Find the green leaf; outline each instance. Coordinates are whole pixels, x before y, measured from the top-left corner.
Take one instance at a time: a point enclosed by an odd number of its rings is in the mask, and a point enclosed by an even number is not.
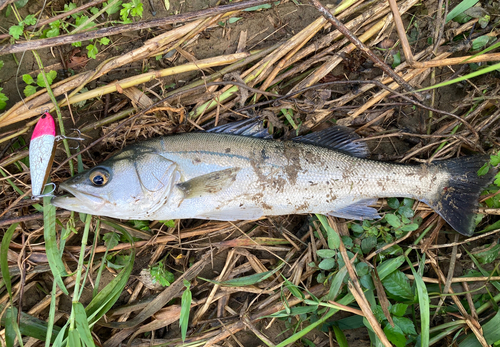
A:
[[[121,272],[97,294],[87,306],[85,310],[88,318],[89,324],[99,320],[114,304],[119,298],[127,283],[134,265],[135,257],[135,251],[133,239],[127,231],[127,230],[117,225],[115,229],[119,230],[130,243],[132,246],[127,263]]]
[[[373,236],[368,236],[361,241],[361,250],[362,250],[364,254],[366,254],[377,245],[377,237]]]
[[[60,31],[59,28],[53,28],[49,30],[48,29],[45,34],[47,38],[54,37],[56,37],[60,35]]]
[[[472,41],[472,46],[471,48],[473,51],[478,50],[486,46],[489,42],[492,37],[491,37],[487,35],[483,35],[479,37],[478,37]]]
[[[401,255],[396,258],[392,258],[384,261],[377,266],[377,270],[380,280],[384,280],[390,274],[397,269],[403,264],[405,260],[404,256]]]
[[[384,279],[382,282],[388,293],[397,299],[409,300],[413,300],[413,293],[408,279],[404,273],[398,270],[396,270]]]
[[[406,343],[406,338],[403,332],[400,327],[396,324],[393,328],[388,322],[384,329],[384,333],[385,333],[389,341],[393,343],[395,346],[400,347],[404,347]]]
[[[381,323],[387,320],[383,311],[383,310],[380,305],[376,305],[376,306],[372,308],[372,312],[379,323]]]
[[[393,59],[392,67],[395,68],[401,64],[401,55],[399,51],[397,53],[392,55]]]
[[[173,220],[163,220],[159,221],[162,223],[166,226],[170,228],[176,227],[175,226],[175,221]]]
[[[35,25],[37,21],[35,15],[29,14],[31,15],[27,15],[23,21],[26,25]]]
[[[399,228],[401,226],[401,222],[399,218],[396,215],[392,214],[386,214],[385,216],[385,220],[386,220],[388,224],[395,228]]]
[[[0,61],[0,69],[3,68],[4,64],[4,63],[1,59]]]
[[[91,7],[90,10],[90,12],[94,15],[96,15],[99,11],[99,9],[95,7]]]
[[[71,46],[72,45],[74,47],[80,47],[82,46],[82,42],[80,41],[76,41],[78,42],[72,42]]]
[[[491,155],[490,157],[490,161],[491,165],[496,166],[499,164],[500,164],[500,153],[496,155]],[[500,45],[496,45],[499,46],[500,46]]]
[[[49,85],[51,85],[56,77],[57,77],[57,72],[53,70],[52,70],[47,73],[45,73],[45,76]],[[45,84],[45,82],[43,78],[43,74],[41,73],[40,72],[37,76],[37,84],[41,87],[46,87]]]
[[[118,12],[120,11],[120,6],[121,8],[122,1],[119,0],[114,2],[112,1],[103,3],[104,8],[105,7],[109,4],[112,3],[114,4],[107,9],[106,10],[106,14],[107,12],[108,16]]]
[[[392,208],[393,209],[398,209],[398,208],[400,204],[398,199],[396,198],[391,198],[387,199],[388,206]]]
[[[395,316],[393,319],[394,323],[400,328],[405,335],[417,335],[413,321],[405,317],[401,317]]]
[[[2,242],[0,248],[0,267],[2,275],[3,280],[8,293],[10,297],[12,297],[11,284],[11,279],[8,264],[8,252],[11,239],[15,230],[19,223],[15,223],[10,226],[5,233],[2,239]]]
[[[81,340],[82,340],[87,347],[95,347],[91,333],[90,326],[89,328],[87,317],[85,310],[83,306],[80,302],[73,302],[72,306],[74,311],[76,327]]]
[[[192,294],[190,290],[188,285],[184,291],[182,295],[181,302],[181,311],[180,315],[179,324],[181,329],[181,333],[182,341],[184,342],[186,338],[188,326],[189,326],[189,317],[192,298]]]
[[[370,270],[370,268],[367,263],[363,262],[360,262],[355,265],[356,272],[360,277],[368,274]]]
[[[497,244],[492,247],[486,247],[485,245],[486,250],[477,252],[474,255],[480,264],[487,264],[491,263],[495,260],[500,256],[500,244]]]
[[[29,85],[24,88],[23,92],[26,97],[28,97],[36,93],[36,87],[31,85]]]
[[[335,337],[339,346],[342,347],[348,347],[348,343],[345,335],[341,329],[337,326],[336,325],[332,325],[332,328],[335,335]]]
[[[338,251],[330,249],[319,249],[321,250],[317,250],[317,255],[321,257],[322,258],[330,258],[334,257],[337,253]]]
[[[231,24],[232,24],[242,19],[241,17],[232,17],[228,19],[228,23]]]
[[[35,82],[31,76],[32,75],[25,74],[24,73],[23,78],[24,83],[28,84],[32,84],[35,83]]]
[[[334,259],[332,258],[325,258],[327,259],[323,259],[318,265],[319,268],[323,270],[330,270],[334,267],[336,263]]]
[[[92,44],[91,44],[86,47],[86,48],[88,52],[87,54],[89,58],[96,59],[96,56],[98,52],[98,50],[96,46]]]
[[[103,45],[107,45],[111,42],[109,38],[105,37],[102,38],[98,41]]]
[[[43,198],[43,206],[44,228],[45,251],[52,274],[57,284],[64,294],[68,295],[69,294],[61,277],[68,276],[61,258],[61,253],[58,248],[56,234],[55,219],[55,206],[51,204],[52,197],[48,196]]]
[[[430,301],[427,289],[420,274],[415,270],[410,260],[407,257],[406,260],[409,265],[415,280],[416,287],[418,296],[418,300],[420,309],[421,331],[420,335],[421,339],[420,346],[429,346],[430,332]],[[422,264],[426,262],[423,260]]]
[[[7,102],[8,98],[4,93],[0,93],[0,110],[4,109],[7,105],[6,100]],[[1,87],[0,89],[2,89]]]
[[[112,249],[118,245],[120,240],[120,235],[115,232],[109,232],[103,235],[103,239],[105,243],[107,249]]]
[[[253,285],[262,281],[268,278],[278,271],[283,267],[284,263],[282,263],[271,271],[267,271],[262,273],[258,273],[251,275],[233,279],[221,282],[215,281],[202,278],[204,280],[211,283],[218,284],[222,286],[237,287]]]
[[[9,29],[9,34],[16,39],[16,40],[20,38],[20,37],[23,33],[24,29],[24,25],[22,23],[18,23],[20,24],[12,26]]]
[[[401,230],[404,231],[408,232],[409,231],[413,231],[417,229],[418,229],[419,225],[416,223],[411,223],[413,224],[409,224],[402,227]]]
[[[460,3],[454,8],[449,12],[446,18],[446,23],[453,19],[458,15],[462,13],[468,9],[474,6],[479,0],[464,0]]]
[[[294,284],[287,279],[283,276],[282,276],[285,282],[285,286],[290,292],[293,295],[299,299],[305,299],[305,297],[301,290],[300,291],[299,287]]]
[[[340,246],[340,238],[337,232],[333,230],[333,229],[329,224],[327,218],[323,215],[316,214],[316,216],[321,223],[323,227],[327,233],[327,237],[328,245],[330,249],[338,249]]]
[[[393,315],[401,317],[404,316],[408,307],[408,305],[400,303],[399,303],[392,305],[389,310],[389,312]]]
[[[402,206],[398,208],[398,212],[403,216],[404,216],[408,218],[412,218],[414,216],[414,212],[411,207],[406,206]]]

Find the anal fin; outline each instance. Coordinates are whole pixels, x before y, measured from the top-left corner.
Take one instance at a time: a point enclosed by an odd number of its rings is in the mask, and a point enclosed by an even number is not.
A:
[[[232,185],[236,178],[237,173],[240,171],[240,168],[231,168],[222,170],[202,175],[176,185],[184,194],[184,198],[187,199],[204,196],[204,195],[217,193],[223,189]]]
[[[328,215],[341,218],[360,220],[369,219],[377,219],[381,217],[376,209],[368,206],[377,202],[377,199],[365,199],[354,202],[350,205],[334,211],[329,212]]]

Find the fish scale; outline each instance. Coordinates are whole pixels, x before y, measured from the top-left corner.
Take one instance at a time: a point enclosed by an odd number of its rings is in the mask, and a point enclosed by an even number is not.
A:
[[[133,145],[87,172],[77,175],[60,185],[75,197],[58,197],[52,201],[57,206],[76,211],[118,218],[158,220],[192,218],[223,220],[257,219],[264,216],[311,213],[318,213],[353,219],[371,219],[380,217],[374,208],[369,207],[377,198],[396,197],[409,197],[428,203],[459,232],[469,235],[473,232],[473,217],[480,191],[493,179],[494,170],[479,178],[476,173],[488,158],[482,156],[464,157],[436,163],[419,165],[405,165],[364,159],[365,145],[355,142],[356,135],[342,127],[333,127],[317,133],[300,137],[293,141],[280,141],[236,134],[231,127],[229,132],[189,133],[157,138]]]

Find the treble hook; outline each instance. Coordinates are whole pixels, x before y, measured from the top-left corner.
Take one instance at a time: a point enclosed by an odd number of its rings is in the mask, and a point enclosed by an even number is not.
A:
[[[30,198],[33,200],[37,200],[44,197],[52,197],[55,195],[53,194],[56,189],[56,184],[52,182],[45,184],[44,188],[48,186],[52,186],[52,190],[49,192],[44,194],[38,195],[35,196],[35,195]]]
[[[70,129],[78,133],[78,137],[71,137],[63,135],[59,135],[55,137],[56,142],[57,141],[60,141],[65,139],[68,140],[81,141],[86,140],[82,137],[81,132],[79,129]],[[80,145],[79,142],[77,147],[70,147],[70,149],[75,149],[75,150],[79,149]]]

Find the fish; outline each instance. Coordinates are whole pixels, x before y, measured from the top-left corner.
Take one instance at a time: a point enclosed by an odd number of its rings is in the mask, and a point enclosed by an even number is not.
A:
[[[380,218],[379,212],[371,206],[380,198],[403,197],[419,200],[430,206],[457,232],[469,236],[474,232],[474,219],[480,194],[493,178],[497,170],[493,168],[485,175],[479,177],[477,172],[489,159],[484,155],[468,156],[417,165],[411,165],[371,160],[365,143],[349,128],[336,126],[284,141],[272,139],[260,122],[250,119],[220,126],[206,132],[176,134],[150,139],[129,146],[100,164],[61,183],[60,188],[70,194],[52,199],[53,205],[69,210],[127,220],[207,219],[224,221],[253,220],[266,216],[315,213],[356,220]]]
[[[42,192],[48,179],[54,156],[56,136],[55,122],[50,113],[46,112],[39,119],[35,127],[30,141],[29,152],[30,171],[32,191],[32,197],[37,198],[42,196]]]

